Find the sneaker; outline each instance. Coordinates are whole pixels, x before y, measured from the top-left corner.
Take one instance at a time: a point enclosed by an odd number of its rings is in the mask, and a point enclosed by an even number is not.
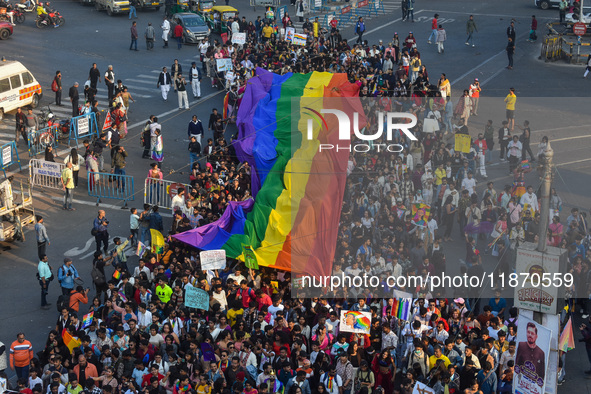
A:
[[[581,308],[580,310],[580,314],[583,314],[584,313],[584,309]]]
[[[432,44],[432,42],[430,41],[428,41],[428,44]]]
[[[467,42],[465,42],[465,45],[469,46],[470,44]]]
[[[584,373],[590,375],[591,375],[591,370],[587,370],[589,371],[585,371]]]
[[[475,46],[473,43],[472,45],[473,49]]]
[[[590,316],[587,314],[583,314],[582,317],[584,319],[586,319]]]

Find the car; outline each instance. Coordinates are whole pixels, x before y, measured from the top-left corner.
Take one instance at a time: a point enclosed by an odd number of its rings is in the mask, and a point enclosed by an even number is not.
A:
[[[9,38],[13,33],[13,27],[11,23],[5,21],[1,21],[3,22],[0,22],[0,40],[4,40]]]
[[[192,43],[196,44],[201,42],[204,38],[208,38],[211,31],[202,17],[194,13],[187,12],[173,14],[171,21],[171,28],[173,32],[177,25],[183,26],[183,38],[185,43]]]
[[[560,0],[534,0],[534,2],[535,6],[541,9],[546,10],[552,8],[559,8]],[[591,12],[591,6],[588,6],[584,5],[583,7],[583,11],[585,14]],[[567,11],[568,13],[568,9],[567,7]]]

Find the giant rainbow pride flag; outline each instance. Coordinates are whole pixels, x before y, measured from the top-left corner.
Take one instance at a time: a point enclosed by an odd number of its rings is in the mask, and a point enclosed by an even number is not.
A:
[[[257,68],[257,75],[249,80],[237,117],[239,132],[235,147],[239,159],[250,163],[253,200],[231,202],[222,216],[217,222],[172,236],[177,239],[203,250],[225,249],[228,257],[242,259],[242,244],[252,246],[259,265],[313,275],[327,275],[331,274],[346,178],[346,171],[349,153],[346,149],[319,152],[319,144],[341,144],[350,142],[338,140],[339,129],[336,116],[326,116],[321,122],[316,116],[313,123],[313,139],[307,139],[309,120],[324,107],[360,113],[359,128],[365,127],[365,119],[358,96],[358,86],[348,82],[346,74],[319,73],[279,75]]]

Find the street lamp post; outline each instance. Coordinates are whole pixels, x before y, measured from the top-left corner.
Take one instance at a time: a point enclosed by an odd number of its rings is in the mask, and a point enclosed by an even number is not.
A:
[[[554,154],[549,141],[540,158],[542,166],[541,202],[540,217],[539,237],[537,250],[545,253],[547,244],[547,234],[549,222],[550,194],[551,190],[553,166],[552,162]]]

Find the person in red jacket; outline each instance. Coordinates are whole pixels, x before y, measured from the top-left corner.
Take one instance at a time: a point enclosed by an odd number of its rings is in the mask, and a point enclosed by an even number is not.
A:
[[[18,379],[23,378],[28,379],[29,375],[29,368],[30,362],[34,357],[33,349],[31,343],[25,339],[25,334],[21,332],[17,334],[17,339],[11,344],[9,360],[10,368],[14,370]]]
[[[173,32],[174,37],[177,39],[177,44],[179,51],[182,47],[183,33],[183,27],[179,24],[177,24],[174,29]]]
[[[437,37],[438,23],[438,14],[435,14],[432,20],[432,25],[431,27],[432,31],[428,39],[428,43],[430,44],[432,43],[432,39],[434,38],[436,42]]]

